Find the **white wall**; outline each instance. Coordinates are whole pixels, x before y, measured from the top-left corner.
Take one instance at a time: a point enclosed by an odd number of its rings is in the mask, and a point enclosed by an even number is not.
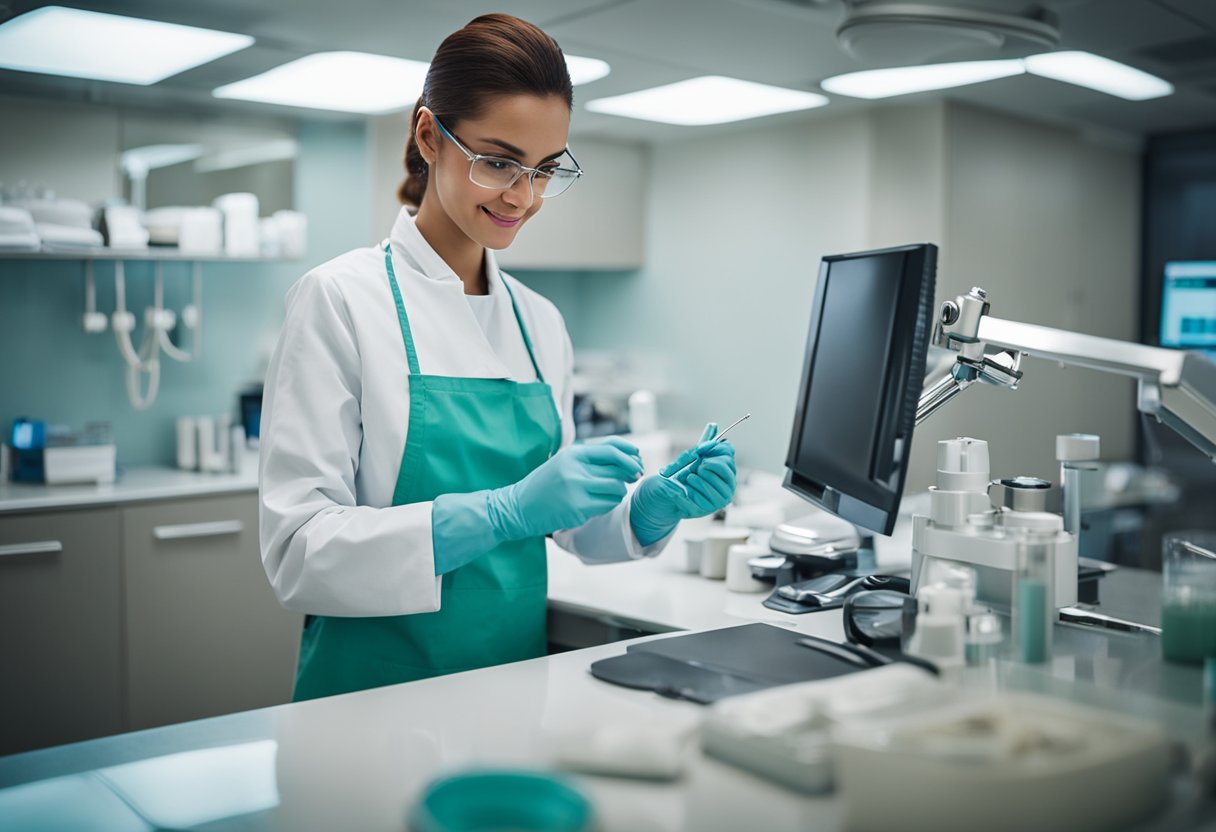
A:
[[[397,192],[405,176],[404,153],[412,116],[412,110],[375,117],[368,119],[373,202],[372,211],[373,228],[379,239],[388,236],[401,207]]]

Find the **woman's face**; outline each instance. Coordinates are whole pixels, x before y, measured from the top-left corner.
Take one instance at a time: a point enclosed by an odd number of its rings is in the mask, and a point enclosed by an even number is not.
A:
[[[487,248],[498,250],[509,246],[522,226],[540,209],[543,200],[532,192],[528,175],[522,174],[511,187],[499,190],[485,188],[469,180],[470,162],[460,149],[437,129],[432,119],[419,119],[419,148],[432,168],[425,203],[436,198],[451,221],[471,240]],[[564,152],[567,142],[570,114],[564,100],[557,96],[522,95],[498,97],[490,102],[482,116],[444,125],[471,153],[511,159],[527,167],[542,168]]]

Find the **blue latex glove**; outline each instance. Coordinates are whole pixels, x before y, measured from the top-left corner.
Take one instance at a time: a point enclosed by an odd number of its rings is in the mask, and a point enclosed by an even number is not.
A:
[[[708,516],[729,504],[734,494],[736,482],[735,450],[727,440],[717,444],[712,441],[717,432],[717,425],[711,422],[706,428],[699,445],[684,452],[674,461],[663,468],[660,475],[645,478],[633,494],[630,514],[633,531],[641,546],[648,546],[671,533],[680,520]]]
[[[592,518],[610,511],[619,504],[627,492],[626,485],[637,480],[643,472],[639,449],[619,437],[611,437],[600,442],[572,445],[560,451],[517,483],[501,488],[470,493],[441,495],[434,500],[432,510],[432,540],[437,574],[443,574],[467,563],[501,543],[546,535],[558,530],[576,528]]]

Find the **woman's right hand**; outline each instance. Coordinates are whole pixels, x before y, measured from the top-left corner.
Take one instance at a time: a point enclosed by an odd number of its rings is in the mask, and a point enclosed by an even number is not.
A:
[[[559,530],[577,528],[593,517],[609,512],[622,501],[627,491],[626,486],[642,477],[643,468],[638,448],[618,437],[610,437],[602,441],[568,446],[539,466],[518,483],[490,491],[487,498],[488,515],[498,541],[506,541],[546,535]]]

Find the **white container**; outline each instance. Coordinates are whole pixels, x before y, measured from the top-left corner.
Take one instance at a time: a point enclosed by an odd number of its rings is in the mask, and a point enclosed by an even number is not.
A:
[[[242,425],[237,424],[230,427],[230,473],[239,475],[242,470],[243,460],[247,450],[246,434]]]
[[[306,255],[307,247],[307,217],[302,213],[292,210],[278,210],[273,215],[278,232],[280,254],[284,257],[291,258],[301,258]]]
[[[678,562],[679,571],[690,573],[699,573],[700,569],[706,534],[704,530],[689,531],[684,537],[683,546],[683,559]]]
[[[215,452],[212,458],[210,470],[217,473],[226,473],[231,471],[231,464],[232,450],[230,446],[231,432],[231,417],[225,413],[216,419],[215,438]]]
[[[213,417],[201,416],[196,419],[197,433],[197,448],[198,470],[206,472],[212,470],[213,460],[215,453],[215,423]]]
[[[195,420],[189,417],[180,417],[176,423],[176,460],[178,469],[191,471],[197,470],[199,462],[197,428]]]
[[[753,577],[749,563],[752,559],[772,554],[769,547],[750,543],[732,545],[728,550],[725,583],[727,591],[743,593],[756,593],[771,589],[771,585]]]
[[[116,458],[116,446],[112,444],[56,447],[47,447],[44,452],[44,473],[46,483],[51,485],[66,484],[106,484],[115,482]]]
[[[884,832],[899,829],[945,832],[1095,832],[1136,827],[1166,803],[1170,790],[1170,746],[1159,727],[1115,713],[1047,696],[1005,693],[995,697],[978,697],[927,709],[908,709],[896,716],[851,722],[832,731],[836,772],[846,827],[853,832]]]
[[[223,214],[224,253],[229,256],[248,257],[255,257],[260,255],[259,230],[259,203],[256,194],[239,192],[221,195],[213,201],[213,206]]]
[[[725,579],[727,570],[727,559],[730,546],[747,543],[750,533],[747,528],[719,526],[707,531],[703,547],[699,573],[704,577],[717,580]]]

